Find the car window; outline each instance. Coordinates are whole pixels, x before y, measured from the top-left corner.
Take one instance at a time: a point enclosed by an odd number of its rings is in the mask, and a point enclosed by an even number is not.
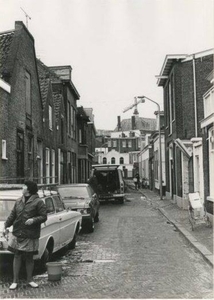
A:
[[[64,205],[60,198],[58,197],[60,196],[53,196],[55,206],[56,210],[56,212],[59,212],[64,210]]]
[[[15,200],[0,200],[0,221],[5,221],[11,212],[12,208],[13,209],[15,202]]]
[[[49,197],[45,199],[46,209],[47,209],[47,213],[54,213],[55,211],[54,204],[53,203],[53,199],[50,197]]]
[[[92,187],[90,186],[87,187],[88,191],[89,197],[92,197],[95,192],[94,191]]]
[[[88,194],[87,187],[83,186],[81,187],[73,186],[69,186],[71,187],[67,187],[59,188],[59,193],[63,199],[75,197],[75,198],[78,197],[84,197],[82,198],[88,197]]]

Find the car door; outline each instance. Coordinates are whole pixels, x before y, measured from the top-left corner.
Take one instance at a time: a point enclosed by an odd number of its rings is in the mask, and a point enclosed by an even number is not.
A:
[[[75,231],[76,218],[75,217],[71,210],[66,210],[62,201],[60,197],[57,195],[58,196],[53,196],[54,201],[57,212],[58,218],[59,218],[60,234],[60,246],[63,247],[69,243],[73,238]]]
[[[47,214],[47,218],[46,222],[42,224],[41,230],[40,241],[40,249],[45,249],[47,242],[50,238],[53,238],[54,242],[54,247],[53,252],[57,251],[59,249],[60,245],[60,228],[59,219],[57,214],[55,208],[54,202],[51,196],[49,196],[44,199],[44,201],[46,205]]]

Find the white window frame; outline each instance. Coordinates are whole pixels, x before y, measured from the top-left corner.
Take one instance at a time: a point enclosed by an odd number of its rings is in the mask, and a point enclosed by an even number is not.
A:
[[[111,140],[108,140],[108,147],[111,147]]]
[[[125,148],[126,146],[126,140],[123,140],[122,143],[122,147]]]
[[[128,147],[131,148],[132,148],[132,140],[129,140],[128,143]]]
[[[51,172],[52,176],[52,183],[55,183],[55,151],[56,150],[52,149],[52,159],[51,163],[52,173]]]
[[[48,148],[46,148],[45,162],[46,168],[46,183],[49,184],[50,182],[50,149]]]
[[[113,147],[117,147],[117,140],[113,140]]]
[[[2,158],[3,160],[7,160],[8,159],[6,155],[6,140],[2,140]]]

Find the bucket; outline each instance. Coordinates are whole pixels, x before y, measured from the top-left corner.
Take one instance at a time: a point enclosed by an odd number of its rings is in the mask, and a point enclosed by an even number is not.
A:
[[[62,264],[58,262],[48,262],[47,264],[46,262],[48,276],[48,280],[52,281],[56,281],[61,280],[62,270]]]

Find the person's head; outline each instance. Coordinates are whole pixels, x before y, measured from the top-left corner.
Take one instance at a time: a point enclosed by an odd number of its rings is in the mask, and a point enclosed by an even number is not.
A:
[[[33,195],[37,193],[38,192],[38,188],[36,183],[32,181],[26,181],[24,182],[23,191],[23,195],[27,196],[29,195]]]

